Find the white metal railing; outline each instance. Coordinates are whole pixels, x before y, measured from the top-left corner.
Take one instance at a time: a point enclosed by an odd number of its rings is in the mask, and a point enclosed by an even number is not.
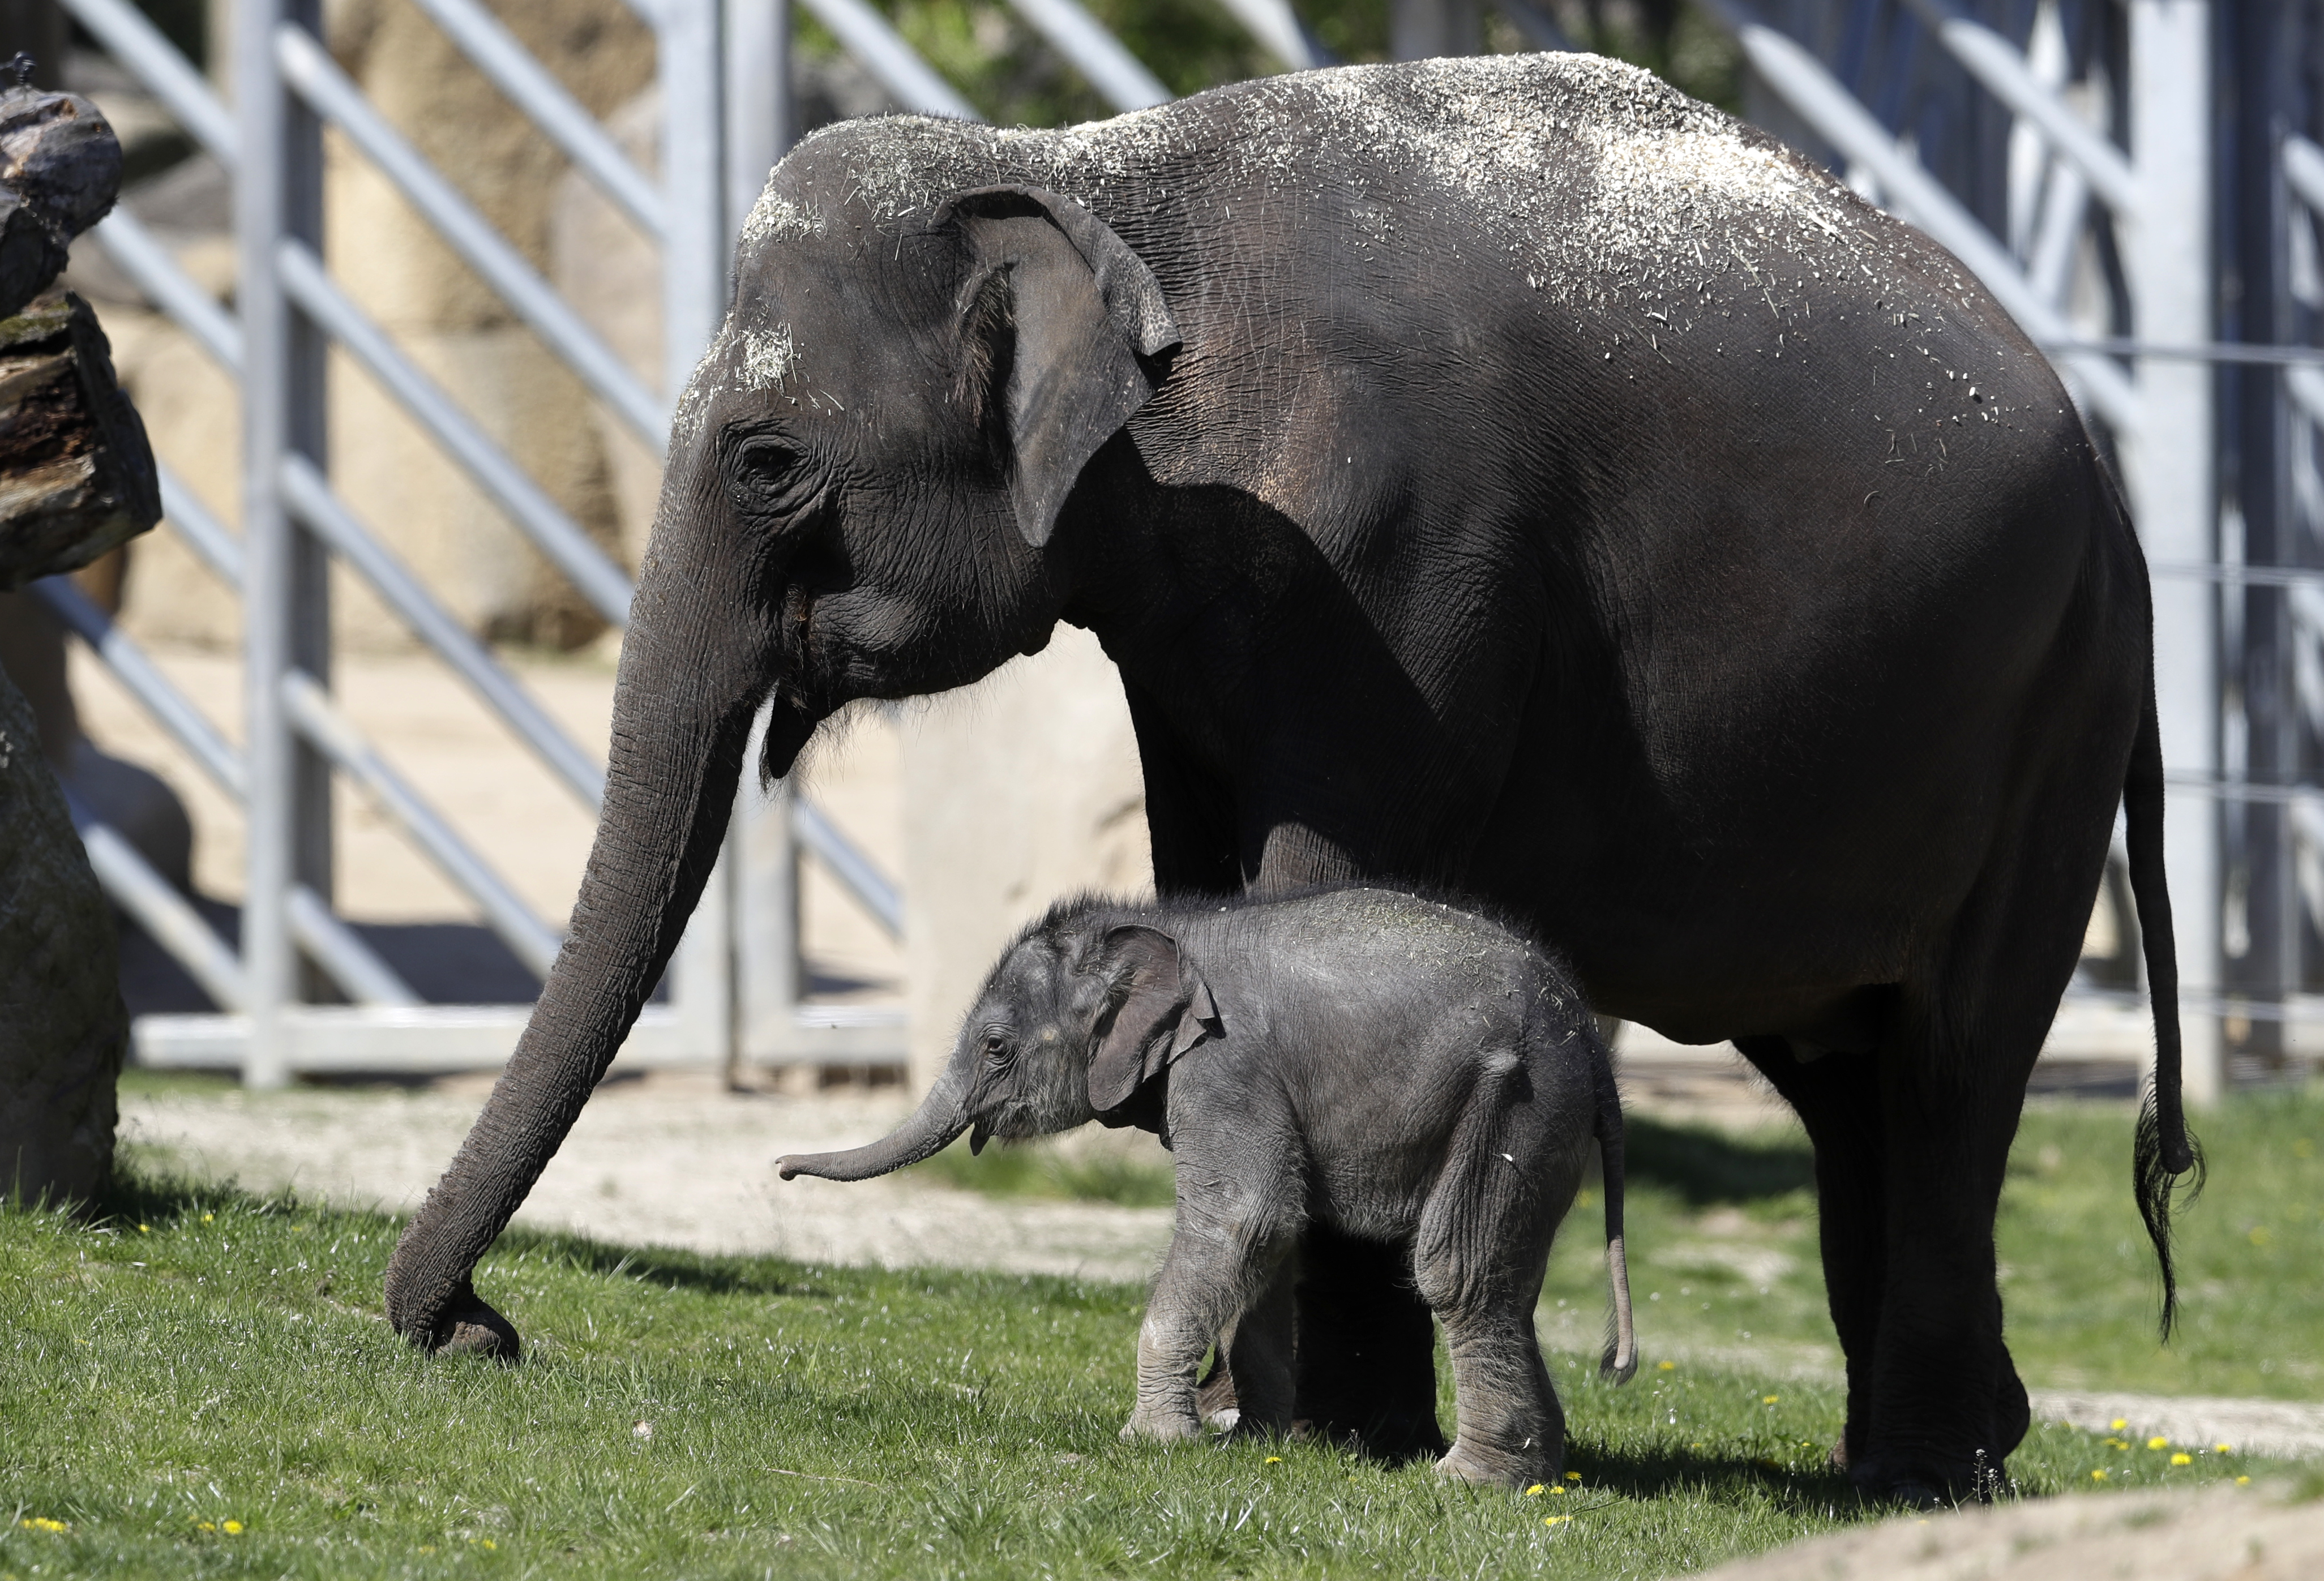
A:
[[[789,26],[788,0],[631,0],[655,32],[665,111],[659,180],[649,177],[477,0],[416,0],[452,41],[663,253],[665,356],[659,392],[636,376],[482,215],[373,107],[321,45],[315,0],[247,0],[237,22],[237,79],[252,86],[233,113],[126,0],[62,0],[68,9],[236,179],[241,277],[234,310],[218,306],[124,210],[95,233],[113,261],[244,388],[247,432],[243,531],[232,533],[164,470],[169,524],[246,600],[249,748],[235,752],[94,607],[43,593],[252,819],[250,897],[239,953],[101,828],[90,845],[101,878],[232,1014],[140,1029],[149,1058],[237,1064],[261,1082],[299,1069],[446,1069],[504,1058],[523,1017],[516,1007],[421,1007],[301,874],[324,819],[317,788],[343,773],[368,793],[530,966],[544,970],[557,938],[330,703],[327,629],[306,616],[326,556],[347,562],[576,797],[594,806],[603,775],[333,489],[319,442],[321,348],[342,346],[596,610],[621,622],[631,591],[622,569],[331,280],[319,249],[319,131],[334,125],[623,425],[659,451],[672,395],[718,319],[728,242],[779,143]],[[2173,235],[2204,226],[2206,51],[2197,0],[2132,0],[2131,148],[2120,148],[2061,98],[2014,44],[1945,0],[1905,0],[1941,47],[2039,141],[2051,171],[2040,216],[2013,244],[1995,236],[1806,48],[1763,22],[1750,0],[1708,0],[1739,39],[1751,69],[1888,204],[1955,253],[2061,365],[2080,400],[2114,434],[2158,574],[2158,637],[2174,786],[2218,787],[2218,605],[2209,452],[2188,466],[2189,438],[2209,429],[2207,272]],[[798,1005],[792,853],[814,855],[891,934],[902,926],[898,890],[809,803],[785,795],[739,826],[681,954],[676,1006],[644,1018],[623,1059],[894,1057],[897,1030],[888,1014]],[[862,0],[799,0],[896,100],[910,109],[976,120],[977,110]],[[1167,90],[1074,0],[1009,0],[1015,11],[1117,108],[1160,103]],[[2081,235],[2103,222],[2127,236],[2134,340],[2079,329],[2065,302]],[[2200,1098],[2222,1080],[2217,1025],[2218,907],[2181,903],[2188,982],[2190,1089]],[[1326,59],[1286,0],[1221,0],[1274,56],[1297,69]],[[2175,894],[2219,895],[2218,830],[2180,810],[2170,832]],[[2324,152],[2294,138],[2284,150],[2287,184],[2311,206],[2324,197]],[[293,950],[318,963],[355,1007],[299,1004]],[[2324,368],[2292,365],[2284,379],[2302,411],[2324,420]],[[1554,20],[1521,0],[1502,7],[1538,43],[1563,45]],[[2248,1008],[2255,1016],[2307,1015],[2306,1000]],[[2089,994],[2083,1009],[2130,1008]]]
[[[100,610],[62,580],[39,584],[41,596],[249,820],[252,859],[240,949],[229,945],[121,837],[78,810],[102,883],[227,1014],[141,1020],[136,1047],[152,1063],[233,1064],[261,1084],[304,1069],[451,1069],[505,1058],[525,1017],[522,1007],[429,1007],[332,911],[311,848],[327,841],[327,777],[348,777],[461,893],[529,970],[547,973],[559,937],[330,700],[328,622],[310,619],[325,557],[346,563],[558,780],[593,810],[603,795],[603,771],[338,495],[320,458],[321,346],[340,345],[603,615],[626,622],[629,578],[332,280],[318,251],[320,126],[334,124],[611,411],[659,451],[669,400],[722,311],[731,183],[718,168],[722,91],[736,75],[719,54],[720,0],[677,0],[652,14],[669,118],[659,187],[635,169],[589,115],[474,0],[423,0],[429,15],[613,202],[663,245],[669,349],[661,396],[641,382],[499,234],[367,101],[321,46],[311,5],[255,3],[236,20],[243,104],[231,114],[143,16],[119,0],[67,0],[68,9],[235,177],[242,280],[233,310],[220,306],[124,208],[97,229],[107,255],[243,389],[246,435],[244,522],[231,531],[164,467],[168,523],[244,602],[249,741],[238,749]],[[625,1059],[896,1059],[902,1052],[893,1009],[798,1006],[795,959],[766,963],[743,984],[733,949],[746,931],[797,951],[789,918],[749,927],[724,910],[749,896],[788,907],[794,849],[814,855],[891,935],[902,923],[897,888],[812,804],[788,796],[760,813],[775,834],[731,845],[723,872],[747,843],[773,874],[715,884],[681,954],[675,1006],[649,1010]],[[294,966],[300,956],[320,968],[349,1005],[303,1004]],[[724,0],[728,10],[785,14],[776,0]],[[779,991],[753,1015],[736,1014],[761,980]]]
[[[662,253],[665,357],[659,393],[635,375],[505,238],[364,97],[324,48],[318,0],[244,0],[234,27],[239,103],[233,110],[127,0],[61,0],[70,13],[235,180],[239,280],[232,310],[216,301],[124,207],[95,232],[111,261],[239,385],[244,406],[244,521],[233,531],[162,466],[167,523],[244,603],[247,744],[237,750],[101,611],[60,581],[39,593],[248,819],[250,856],[241,948],[231,947],[112,830],[80,817],[100,881],[227,1013],[141,1020],[136,1048],[148,1062],[235,1065],[256,1085],[301,1071],[457,1069],[504,1060],[525,1017],[522,1007],[428,1007],[328,905],[328,779],[337,774],[357,786],[536,975],[549,970],[559,936],[331,702],[325,563],[346,563],[558,781],[593,810],[603,796],[603,772],[335,490],[321,446],[324,348],[342,347],[602,616],[625,624],[632,587],[624,572],[331,278],[320,250],[320,129],[334,126],[619,421],[659,453],[672,400],[722,312],[727,246],[782,143],[790,19],[788,0],[631,0],[654,33],[664,109],[660,180],[640,170],[583,106],[477,0],[417,0],[443,34]],[[673,1007],[650,1007],[622,1056],[627,1062],[896,1058],[901,1053],[893,1010],[799,1004],[794,862],[811,854],[891,937],[903,928],[901,893],[812,803],[783,792],[738,824],[678,957]],[[907,108],[975,120],[978,112],[862,0],[801,1]],[[1019,14],[1118,108],[1161,103],[1168,90],[1074,0],[1010,0]],[[1223,0],[1270,51],[1294,68],[1323,59],[1286,0]],[[297,988],[300,956],[321,968],[351,1005],[307,1005]]]

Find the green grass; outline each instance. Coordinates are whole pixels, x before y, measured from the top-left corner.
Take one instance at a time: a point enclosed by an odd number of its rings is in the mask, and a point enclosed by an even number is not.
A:
[[[2151,1248],[2132,1202],[2128,1179],[2132,1105],[2052,1099],[2028,1108],[2014,1154],[1997,1235],[2009,1341],[2026,1381],[2036,1386],[2324,1400],[2324,1304],[2313,1300],[2313,1275],[2324,1259],[2324,1087],[2246,1095],[2195,1122],[2210,1162],[2209,1186],[2178,1218],[2181,1328],[2167,1347],[2155,1339],[2160,1288]],[[1795,1126],[1740,1135],[1630,1117],[1627,1226],[1642,1340],[1653,1356],[1724,1358],[1741,1354],[1794,1372],[1838,1368],[1817,1253],[1812,1154]],[[926,1178],[993,1194],[1165,1206],[1171,1199],[1168,1155],[993,1146],[973,1159],[962,1143],[918,1168]],[[1597,1346],[1606,1302],[1594,1191],[1569,1221],[1546,1282],[1542,1329],[1551,1347],[1581,1354]]]
[[[917,1178],[1003,1198],[1028,1198],[1107,1203],[1128,1207],[1165,1208],[1174,1203],[1175,1186],[1169,1156],[1159,1148],[1070,1149],[1047,1140],[1021,1144],[989,1144],[982,1154],[973,1154],[963,1139],[910,1170]]]
[[[2007,1339],[2029,1384],[2324,1401],[2324,1304],[2314,1300],[2316,1273],[2324,1256],[2324,1088],[2245,1095],[2194,1122],[2210,1161],[2208,1187],[2176,1219],[2181,1293],[2180,1330],[2167,1347],[2155,1338],[2160,1288],[2152,1253],[2128,1185],[2133,1108],[2127,1103],[2052,1100],[2028,1108],[2013,1154],[1997,1232]],[[1745,1349],[1802,1366],[1838,1365],[1821,1278],[1810,1151],[1795,1128],[1744,1136],[1672,1126],[1633,1116],[1626,1218],[1642,1341],[1648,1354],[1723,1356]],[[1575,1212],[1557,1248],[1545,1291],[1545,1337],[1580,1348],[1595,1343],[1605,1302],[1594,1214]]]
[[[527,1333],[523,1366],[420,1358],[379,1317],[379,1282],[398,1227],[392,1219],[130,1175],[97,1223],[24,1210],[0,1213],[0,1576],[607,1576],[1434,1575],[1665,1576],[1875,1515],[1822,1463],[1841,1410],[1837,1390],[1757,1359],[1735,1335],[1812,1339],[1812,1259],[1758,1289],[1684,1262],[1711,1214],[1741,1220],[1746,1252],[1800,1253],[1812,1223],[1794,1149],[1781,1140],[1706,1150],[1641,1124],[1635,1192],[1642,1291],[1672,1287],[1643,1308],[1649,1369],[1626,1390],[1598,1384],[1585,1356],[1560,1348],[1552,1360],[1570,1418],[1572,1492],[1528,1499],[1442,1484],[1425,1466],[1383,1467],[1316,1444],[1158,1450],[1119,1445],[1142,1293],[1136,1286],[974,1273],[853,1270],[633,1250],[516,1231],[484,1261],[478,1282]],[[2236,1226],[2231,1163],[2291,1161],[2324,1107],[2305,1098],[2241,1107],[2211,1126],[2215,1188],[2190,1224],[2190,1268],[2226,1290],[2199,1298],[2221,1328],[2240,1310],[2278,1361],[2277,1381],[2316,1321],[2298,1309],[2313,1219],[2277,1216],[2264,1248]],[[2034,1216],[2089,1242],[2057,1283],[2089,1282],[2089,1324],[2142,1323],[2146,1288],[2131,1258],[2108,1261],[2115,1222],[2080,1155],[2016,1181],[2009,1224],[2018,1325],[2032,1304],[2021,1262],[2031,1192]],[[2011,1462],[2024,1491],[2176,1484],[2253,1474],[2264,1463],[2200,1452],[2189,1467],[2065,1429],[2040,1429]],[[1569,1313],[1592,1345],[1603,1296],[1591,1234],[1571,1235],[1545,1299],[1550,1339]],[[2110,1151],[2116,1116],[2036,1116],[2032,1144]],[[2194,1228],[2208,1211],[2255,1255],[2234,1263]],[[1713,1307],[1681,1321],[1680,1280]],[[2280,1277],[2285,1294],[2254,1310],[2258,1280]]]

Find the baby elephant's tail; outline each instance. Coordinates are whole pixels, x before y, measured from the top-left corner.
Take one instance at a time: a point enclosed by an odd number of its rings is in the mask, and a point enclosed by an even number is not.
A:
[[[1637,1364],[1634,1321],[1624,1243],[1623,1196],[1625,1126],[1618,1089],[1611,1069],[1609,1053],[1602,1039],[1592,1036],[1597,1110],[1595,1132],[1600,1150],[1605,1202],[1605,1230],[1612,1304],[1609,1329],[1601,1362],[1601,1374],[1625,1383],[1635,1374]]]

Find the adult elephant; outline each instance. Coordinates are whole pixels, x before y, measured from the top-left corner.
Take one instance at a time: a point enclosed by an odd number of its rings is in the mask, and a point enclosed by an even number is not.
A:
[[[2071,971],[2126,786],[2135,884],[2159,1005],[2161,1123],[2139,1150],[2149,1218],[2189,1154],[2179,1113],[2145,573],[2137,543],[2080,421],[2043,359],[1952,258],[1766,138],[1618,63],[1561,54],[1339,69],[1253,82],[1065,132],[1007,131],[908,116],[845,124],[807,139],[776,170],[743,234],[732,309],[678,408],[661,506],[622,659],[606,805],[564,950],[511,1066],[391,1264],[389,1313],[417,1344],[514,1345],[468,1276],[564,1136],[666,964],[721,841],[754,712],[773,700],[762,773],[781,776],[820,720],[850,698],[929,694],[973,681],[1068,621],[1093,630],[1120,669],[1142,755],[1157,883],[1178,893],[1371,876],[1461,887],[1500,905],[1569,951],[1599,1008],[1692,1043],[1732,1039],[1800,1111],[1817,1151],[1826,1278],[1850,1378],[1844,1457],[1871,1489],[1962,1490],[2020,1441],[2027,1404],[2003,1341],[1991,1227],[2026,1078]],[[1434,1439],[1427,1320],[1387,1249],[1320,1239],[1306,1248],[1299,1412],[1394,1450]]]

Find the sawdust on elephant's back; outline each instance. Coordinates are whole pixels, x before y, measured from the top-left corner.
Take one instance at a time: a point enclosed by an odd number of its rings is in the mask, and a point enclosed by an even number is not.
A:
[[[1544,299],[1578,307],[1667,307],[1742,278],[1781,315],[1814,292],[1799,269],[1843,271],[1956,298],[1973,288],[1960,277],[1928,280],[1929,257],[1901,227],[1804,160],[1640,69],[1594,55],[1535,54],[1330,69],[1247,82],[1097,123],[1058,130],[993,127],[908,115],[835,124],[806,138],[777,173],[744,232],[746,245],[822,234],[835,207],[859,204],[882,227],[966,188],[1010,180],[1068,194],[1103,213],[1175,198],[1231,204],[1250,194],[1292,196],[1307,187],[1407,206],[1419,191],[1449,201],[1468,233],[1489,242]]]

